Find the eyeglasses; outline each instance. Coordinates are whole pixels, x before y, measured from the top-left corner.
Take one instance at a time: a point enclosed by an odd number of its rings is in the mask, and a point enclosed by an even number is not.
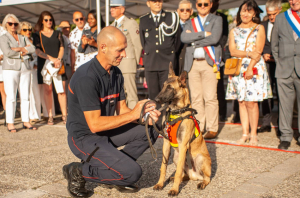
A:
[[[49,22],[47,21],[51,22],[54,20],[51,19],[44,19],[45,22]]]
[[[20,24],[18,23],[7,22],[8,25],[10,26],[14,25],[16,27]]]
[[[209,5],[209,3],[198,3],[198,5],[197,3],[198,7],[202,7],[203,4],[205,6],[203,7],[208,7]]]
[[[32,32],[32,28],[28,29],[22,29],[22,31],[27,32],[27,31]]]
[[[189,12],[192,10],[190,9],[180,9],[180,12],[185,12],[183,11]]]
[[[75,20],[76,22],[81,21],[83,21],[83,17],[79,18],[76,18]]]

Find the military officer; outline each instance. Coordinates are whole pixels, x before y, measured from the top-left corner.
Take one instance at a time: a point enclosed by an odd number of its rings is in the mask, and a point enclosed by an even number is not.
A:
[[[124,15],[125,11],[125,0],[111,0],[110,2],[111,10],[110,8],[111,16],[115,19],[111,25],[116,27],[123,32],[127,39],[126,57],[122,61],[119,66],[119,68],[122,72],[124,79],[124,85],[126,96],[126,103],[129,108],[133,109],[138,101],[137,90],[135,79],[137,68],[138,63],[139,65],[140,55],[141,57],[142,48],[141,43],[139,37],[139,26],[134,19],[130,19]]]
[[[178,29],[179,20],[173,20],[175,15],[172,16],[172,13],[162,10],[163,0],[147,0],[147,6],[150,8],[151,12],[145,15],[140,18],[140,35],[141,43],[143,47],[144,51],[144,58],[145,74],[148,87],[149,98],[154,99],[158,94],[163,87],[163,83],[167,80],[168,76],[168,67],[171,61],[175,66],[175,54],[179,48],[181,43],[180,40],[180,28]],[[163,21],[167,26],[171,26],[173,23],[173,27],[167,28],[162,25]]]

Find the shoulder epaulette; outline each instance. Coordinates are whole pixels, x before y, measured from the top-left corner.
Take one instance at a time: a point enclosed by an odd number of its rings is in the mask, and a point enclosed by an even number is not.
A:
[[[149,13],[145,13],[147,14],[142,15],[140,18],[147,16]]]

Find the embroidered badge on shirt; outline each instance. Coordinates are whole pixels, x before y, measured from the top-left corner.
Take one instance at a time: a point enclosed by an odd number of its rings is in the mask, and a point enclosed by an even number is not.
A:
[[[147,31],[145,34],[146,39],[147,38],[149,37],[149,33]]]

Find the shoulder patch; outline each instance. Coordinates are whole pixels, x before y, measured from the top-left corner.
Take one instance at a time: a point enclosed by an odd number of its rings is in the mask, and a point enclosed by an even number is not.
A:
[[[142,18],[150,14],[151,13],[146,13],[146,14],[141,16],[140,18]]]

